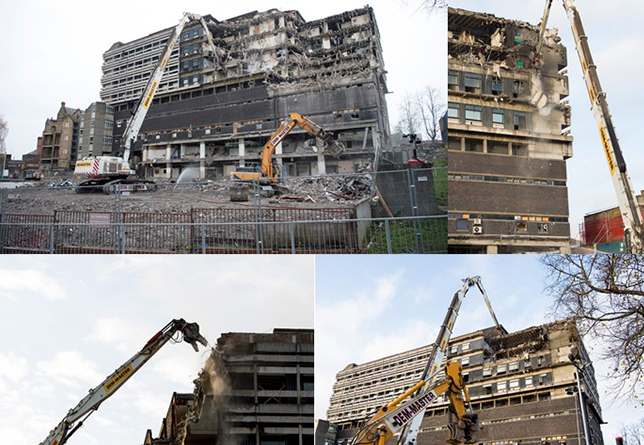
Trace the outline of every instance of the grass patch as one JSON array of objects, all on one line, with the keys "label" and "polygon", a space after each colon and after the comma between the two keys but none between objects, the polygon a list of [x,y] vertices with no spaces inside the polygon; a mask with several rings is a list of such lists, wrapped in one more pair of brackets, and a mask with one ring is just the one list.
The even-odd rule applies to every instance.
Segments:
[{"label": "grass patch", "polygon": [[439,160],[434,163],[433,167],[437,169],[433,170],[434,187],[437,203],[437,205],[447,207],[448,199],[448,186],[447,179],[448,173],[447,168],[447,160]]},{"label": "grass patch", "polygon": [[[447,253],[447,218],[442,218],[430,219],[389,221],[389,235],[392,253]],[[369,242],[364,253],[377,254],[385,254],[389,252],[387,240],[386,222],[375,222],[370,225],[365,239]]]}]

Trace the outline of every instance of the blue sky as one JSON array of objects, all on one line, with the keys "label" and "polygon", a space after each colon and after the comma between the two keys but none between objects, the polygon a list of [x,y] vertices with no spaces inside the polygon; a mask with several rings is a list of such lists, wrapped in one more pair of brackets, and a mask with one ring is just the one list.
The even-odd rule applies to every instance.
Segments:
[{"label": "blue sky", "polygon": [[[543,294],[544,284],[544,270],[535,256],[512,255],[508,256],[437,255],[411,256],[398,256],[340,257],[318,256],[316,262],[316,418],[325,418],[335,374],[351,363],[362,363],[433,342],[454,292],[460,287],[462,277],[480,275],[499,321],[510,333],[553,320],[549,315],[551,303]],[[605,375],[608,364],[597,359],[597,345],[589,338],[585,342],[594,360],[605,419],[609,424],[604,426],[604,437],[608,444],[617,432],[622,422],[631,423],[644,416],[644,409],[611,402],[613,398],[605,395]],[[494,325],[479,292],[474,289],[467,294],[453,333],[457,335]]]},{"label": "blue sky", "polygon": [[[48,256],[5,256],[0,259],[0,309],[3,316],[0,335],[4,340],[0,346],[0,429],[5,444],[32,445],[40,443],[72,407],[145,344],[155,334],[175,317],[200,324],[202,334],[212,345],[224,332],[271,332],[276,327],[313,328],[313,257],[205,256]],[[156,438],[173,392],[193,392],[193,383],[208,354],[202,347],[197,354],[188,344],[168,344],[102,406],[69,441],[70,445],[140,444],[148,428]]]},{"label": "blue sky", "polygon": [[[644,12],[644,3],[639,0],[620,0],[609,5],[604,0],[583,0],[576,3],[583,21],[603,89],[606,93],[616,130],[630,173],[634,188],[638,195],[644,186],[644,157],[641,153],[640,122],[641,111],[640,106],[644,99],[644,90],[639,87],[644,66],[644,59],[637,57],[644,43],[644,34],[639,20]],[[554,0],[548,27],[557,28],[568,53],[568,68],[572,114],[573,157],[567,162],[571,231],[575,235],[585,213],[617,206],[617,201],[597,127],[590,109],[590,103],[583,78],[570,27],[561,0]],[[450,6],[491,13],[501,17],[524,20],[536,25],[541,21],[545,0],[449,0]]]}]

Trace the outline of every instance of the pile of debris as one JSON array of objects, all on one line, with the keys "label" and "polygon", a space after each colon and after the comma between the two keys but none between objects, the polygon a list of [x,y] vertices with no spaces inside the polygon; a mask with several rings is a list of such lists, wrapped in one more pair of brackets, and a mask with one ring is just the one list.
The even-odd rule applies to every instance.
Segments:
[{"label": "pile of debris", "polygon": [[308,177],[304,179],[289,178],[284,184],[291,192],[277,197],[279,201],[316,202],[351,201],[359,200],[365,198],[371,198],[374,192],[374,181],[372,175],[358,174],[351,175],[312,177]]}]

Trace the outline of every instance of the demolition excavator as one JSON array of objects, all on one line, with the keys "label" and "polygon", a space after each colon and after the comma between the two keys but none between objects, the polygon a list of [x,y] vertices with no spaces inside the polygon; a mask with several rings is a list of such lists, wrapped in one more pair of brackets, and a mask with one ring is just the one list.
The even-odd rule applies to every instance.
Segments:
[{"label": "demolition excavator", "polygon": [[104,401],[116,393],[122,386],[131,377],[169,341],[179,332],[181,338],[174,340],[177,342],[182,340],[192,346],[194,350],[198,351],[198,343],[207,348],[208,342],[199,332],[199,326],[195,323],[189,323],[182,319],[173,320],[149,340],[140,351],[122,365],[97,386],[89,391],[88,395],[80,401],[76,407],[70,410],[64,418],[40,445],[63,445],[83,424],[86,419],[97,410]]},{"label": "demolition excavator", "polygon": [[460,307],[470,288],[476,286],[481,293],[498,330],[505,332],[498,322],[479,276],[464,278],[463,283],[453,297],[431,353],[418,383],[391,402],[379,409],[360,429],[352,440],[351,445],[383,445],[396,434],[400,434],[397,445],[415,445],[425,409],[442,395],[446,394],[449,399],[448,444],[477,443],[476,434],[482,427],[478,420],[478,415],[472,408],[462,372],[460,363],[447,361],[441,369],[441,364],[445,356],[454,325],[459,313]]},{"label": "demolition excavator", "polygon": [[157,65],[152,73],[128,122],[121,139],[120,148],[122,156],[91,156],[76,162],[74,173],[81,181],[76,187],[76,192],[85,193],[101,189],[107,194],[115,193],[119,189],[123,191],[141,191],[154,189],[153,181],[137,178],[135,172],[130,167],[129,163],[130,151],[139,133],[153,100],[165,71],[168,62],[185,26],[190,22],[197,21],[201,24],[208,42],[208,48],[205,55],[215,54],[216,49],[209,30],[203,17],[195,14],[186,13],[174,30]]},{"label": "demolition excavator", "polygon": [[290,113],[273,134],[264,146],[263,151],[261,165],[259,168],[253,167],[237,167],[236,171],[232,172],[230,177],[234,180],[245,181],[258,181],[262,184],[268,184],[276,182],[280,179],[281,173],[273,162],[273,156],[276,148],[291,131],[297,126],[323,141],[324,153],[336,157],[346,150],[345,146],[339,141],[335,140],[331,134],[327,132],[318,125],[306,117],[296,113]]},{"label": "demolition excavator", "polygon": [[[597,124],[619,206],[624,228],[624,243],[628,253],[641,253],[644,249],[644,228],[642,220],[642,216],[637,199],[617,137],[608,105],[606,94],[602,89],[597,72],[597,67],[594,62],[580,16],[573,0],[562,0],[564,8],[568,17],[591,103],[591,108]],[[541,58],[547,24],[553,0],[546,0],[544,11],[541,23],[539,38],[535,50],[537,58]]]}]

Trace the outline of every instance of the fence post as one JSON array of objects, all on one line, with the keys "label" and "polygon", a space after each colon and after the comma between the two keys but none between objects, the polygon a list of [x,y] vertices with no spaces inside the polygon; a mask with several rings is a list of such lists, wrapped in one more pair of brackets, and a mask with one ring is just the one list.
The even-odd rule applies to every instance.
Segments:
[{"label": "fence post", "polygon": [[55,227],[52,223],[52,225],[50,225],[50,254],[54,254],[55,252]]},{"label": "fence post", "polygon": [[389,219],[385,219],[385,230],[386,236],[387,250],[388,254],[392,254],[391,236],[390,231]]},{"label": "fence post", "polygon": [[288,226],[289,228],[290,239],[291,245],[291,253],[294,254],[296,253],[295,239],[294,230],[294,226],[293,222],[289,222]]},{"label": "fence post", "polygon": [[202,250],[202,254],[205,254],[206,252],[206,235],[205,226],[203,223],[201,226],[201,240]]},{"label": "fence post", "polygon": [[256,253],[258,254],[263,253],[262,235],[262,231],[261,222],[262,221],[261,214],[261,205],[260,184],[259,177],[254,183],[254,190],[255,212],[256,234]]},{"label": "fence post", "polygon": [[4,252],[5,244],[5,234],[7,229],[6,222],[6,215],[7,199],[8,189],[1,189],[0,214],[0,252]]},{"label": "fence post", "polygon": [[[411,168],[407,168],[407,174],[409,189],[411,205],[412,205],[412,216],[414,217],[418,216],[419,210],[418,211],[417,201],[416,188],[414,179]],[[415,235],[416,247],[416,252],[419,253],[421,244],[420,235],[419,221],[414,218],[413,221],[413,227]]]}]

